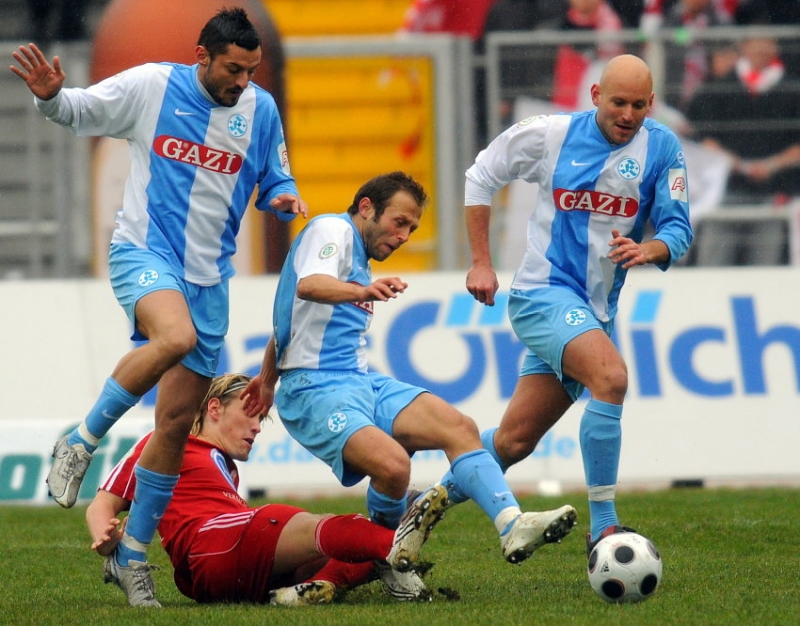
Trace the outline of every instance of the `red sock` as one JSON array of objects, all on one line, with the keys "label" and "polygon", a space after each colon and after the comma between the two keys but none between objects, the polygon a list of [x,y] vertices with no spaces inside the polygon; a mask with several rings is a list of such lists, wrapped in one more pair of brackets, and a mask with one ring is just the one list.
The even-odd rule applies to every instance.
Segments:
[{"label": "red sock", "polygon": [[316,528],[316,542],[320,553],[333,559],[350,563],[356,563],[384,559],[389,555],[394,538],[394,531],[373,523],[361,515],[353,514],[328,517],[319,522]]},{"label": "red sock", "polygon": [[373,572],[373,562],[371,561],[356,563],[347,563],[332,559],[306,582],[311,581],[324,580],[330,582],[339,589],[345,589],[368,583],[374,579]]}]

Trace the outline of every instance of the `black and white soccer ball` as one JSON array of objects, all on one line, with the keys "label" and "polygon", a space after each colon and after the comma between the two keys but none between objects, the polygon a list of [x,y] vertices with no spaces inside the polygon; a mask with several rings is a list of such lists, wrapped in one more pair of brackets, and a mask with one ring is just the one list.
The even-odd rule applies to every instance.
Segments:
[{"label": "black and white soccer ball", "polygon": [[658,550],[651,540],[637,533],[625,532],[612,534],[602,539],[593,549],[589,556],[588,567],[588,578],[593,589],[602,599],[610,603],[629,603],[643,601],[653,596],[661,582],[663,564]]}]

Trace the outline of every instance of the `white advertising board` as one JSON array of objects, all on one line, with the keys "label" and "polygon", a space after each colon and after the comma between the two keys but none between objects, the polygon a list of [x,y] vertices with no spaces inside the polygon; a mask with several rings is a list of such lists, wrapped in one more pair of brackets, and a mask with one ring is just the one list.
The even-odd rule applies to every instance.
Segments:
[{"label": "white advertising board", "polygon": [[[800,269],[778,267],[704,270],[677,267],[664,274],[651,268],[633,270],[623,291],[614,337],[628,365],[630,381],[624,414],[620,485],[680,480],[763,482],[800,479],[798,398],[800,391]],[[83,418],[119,358],[131,348],[129,324],[104,280],[0,283],[0,326],[3,330],[0,372],[5,409],[0,416],[0,501],[47,502],[44,480],[54,439]],[[403,275],[410,288],[394,301],[376,306],[368,347],[373,368],[431,389],[475,419],[481,429],[497,425],[514,387],[522,349],[509,327],[502,289],[496,307],[481,307],[465,292],[463,272]],[[340,489],[330,470],[290,439],[277,418],[260,433],[250,461],[242,469],[247,488],[275,494],[333,493]],[[236,277],[231,282],[231,325],[221,369],[256,373],[270,330],[275,277]],[[579,401],[545,438],[530,458],[508,470],[511,485],[530,486],[546,481],[581,486],[583,477],[577,433],[583,402]],[[152,425],[153,392],[114,427],[93,462],[80,497],[89,497],[118,457]],[[411,480],[420,487],[439,478],[448,464],[441,452],[416,453]],[[501,286],[507,289],[511,275],[500,275]]]}]

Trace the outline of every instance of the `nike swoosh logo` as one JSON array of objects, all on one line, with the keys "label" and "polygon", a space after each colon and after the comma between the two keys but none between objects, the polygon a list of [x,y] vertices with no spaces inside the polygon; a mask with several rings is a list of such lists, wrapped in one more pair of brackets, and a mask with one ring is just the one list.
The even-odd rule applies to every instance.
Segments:
[{"label": "nike swoosh logo", "polygon": [[177,107],[173,113],[177,116],[191,116],[195,115],[195,113],[188,111],[183,111],[178,108]]},{"label": "nike swoosh logo", "polygon": [[494,492],[494,497],[499,499],[507,495],[511,495],[511,492],[509,491],[504,491],[504,492],[497,493],[499,492]]},{"label": "nike swoosh logo", "polygon": [[586,166],[591,164],[587,162],[579,162],[574,159],[571,161],[571,165],[574,166],[578,167],[581,166]]}]

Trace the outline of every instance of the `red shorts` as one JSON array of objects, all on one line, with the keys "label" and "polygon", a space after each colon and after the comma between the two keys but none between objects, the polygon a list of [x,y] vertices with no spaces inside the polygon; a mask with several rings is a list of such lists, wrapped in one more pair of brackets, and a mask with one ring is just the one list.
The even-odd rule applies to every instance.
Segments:
[{"label": "red shorts", "polygon": [[268,601],[269,581],[272,570],[276,544],[287,522],[304,509],[280,504],[270,504],[259,508],[235,514],[226,514],[208,521],[195,535],[188,559],[175,568],[174,576],[176,584],[183,594],[199,602],[249,602],[264,603]]}]

